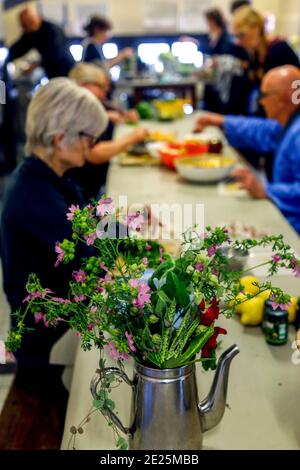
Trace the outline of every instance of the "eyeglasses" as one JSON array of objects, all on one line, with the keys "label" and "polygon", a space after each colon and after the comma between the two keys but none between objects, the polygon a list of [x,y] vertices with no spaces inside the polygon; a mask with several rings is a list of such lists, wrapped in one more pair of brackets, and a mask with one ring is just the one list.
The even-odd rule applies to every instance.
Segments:
[{"label": "eyeglasses", "polygon": [[270,92],[259,90],[258,93],[257,97],[258,101],[262,101],[260,100],[267,98],[268,96],[277,95],[278,93],[279,92],[274,90],[272,91],[268,91]]},{"label": "eyeglasses", "polygon": [[238,40],[242,40],[245,39],[246,35],[247,37],[247,33],[245,32],[239,32],[241,33],[237,33],[233,34],[234,38]]},{"label": "eyeglasses", "polygon": [[87,133],[82,131],[83,132],[79,132],[78,134],[80,138],[84,138],[88,140],[89,144],[89,147],[92,149],[96,145],[98,141],[98,137],[93,136]]}]

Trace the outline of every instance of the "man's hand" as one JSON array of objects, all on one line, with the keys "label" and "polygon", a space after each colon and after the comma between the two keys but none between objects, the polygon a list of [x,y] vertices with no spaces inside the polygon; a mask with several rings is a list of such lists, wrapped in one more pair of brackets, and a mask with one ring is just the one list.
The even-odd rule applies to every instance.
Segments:
[{"label": "man's hand", "polygon": [[234,170],[231,176],[235,178],[236,180],[241,182],[241,188],[246,189],[251,196],[256,199],[266,199],[267,195],[265,192],[264,187],[262,183],[255,175],[251,170],[244,168],[241,168]]},{"label": "man's hand", "polygon": [[206,126],[213,126],[221,128],[223,126],[225,118],[223,115],[215,113],[205,113],[197,119],[196,124],[194,131],[195,132],[202,132]]}]

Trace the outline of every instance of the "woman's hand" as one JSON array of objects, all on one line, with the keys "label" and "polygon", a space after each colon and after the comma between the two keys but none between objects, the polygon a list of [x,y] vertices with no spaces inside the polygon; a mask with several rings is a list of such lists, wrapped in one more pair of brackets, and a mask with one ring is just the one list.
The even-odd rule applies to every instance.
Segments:
[{"label": "woman's hand", "polygon": [[130,145],[132,145],[143,141],[149,136],[149,132],[146,128],[142,127],[140,127],[136,129],[128,135],[128,140],[130,140]]}]

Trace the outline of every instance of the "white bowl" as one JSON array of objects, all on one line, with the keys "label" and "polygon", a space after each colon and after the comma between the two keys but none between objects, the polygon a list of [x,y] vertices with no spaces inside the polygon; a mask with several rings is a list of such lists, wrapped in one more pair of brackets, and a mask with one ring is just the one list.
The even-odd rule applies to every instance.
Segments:
[{"label": "white bowl", "polygon": [[[175,165],[178,172],[184,179],[194,182],[205,183],[217,182],[227,177],[232,171],[236,163],[236,157],[230,157],[211,154],[206,154],[198,157],[183,157],[175,160]],[[205,167],[200,165],[216,165],[212,167]]]}]

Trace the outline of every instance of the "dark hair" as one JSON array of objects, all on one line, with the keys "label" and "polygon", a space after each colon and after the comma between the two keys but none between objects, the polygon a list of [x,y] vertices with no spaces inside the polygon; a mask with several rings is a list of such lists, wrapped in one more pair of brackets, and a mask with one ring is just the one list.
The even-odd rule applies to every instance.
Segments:
[{"label": "dark hair", "polygon": [[212,21],[220,28],[224,30],[228,29],[227,28],[227,23],[223,14],[220,9],[215,8],[211,8],[213,9],[208,10],[205,12],[205,16],[207,20]]},{"label": "dark hair", "polygon": [[241,7],[246,6],[251,6],[252,4],[252,0],[236,0],[231,3],[231,5],[230,10],[232,14]]},{"label": "dark hair", "polygon": [[95,15],[90,18],[89,23],[83,29],[87,32],[89,36],[93,36],[95,34],[96,30],[100,30],[104,32],[112,29],[112,24],[107,18],[97,15]]}]

